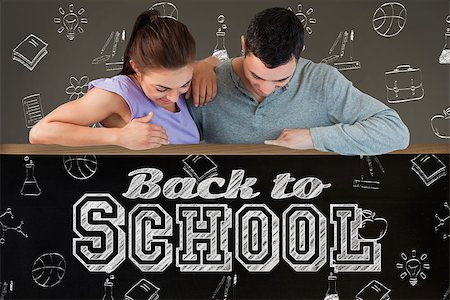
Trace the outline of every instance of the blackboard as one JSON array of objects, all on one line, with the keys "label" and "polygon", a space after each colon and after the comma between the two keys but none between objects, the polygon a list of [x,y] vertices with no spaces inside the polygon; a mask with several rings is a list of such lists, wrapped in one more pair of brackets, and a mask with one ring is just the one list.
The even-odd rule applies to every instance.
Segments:
[{"label": "blackboard", "polygon": [[[4,299],[107,299],[108,294],[117,299],[157,299],[264,299],[324,299],[330,282],[335,284],[340,299],[424,299],[448,299],[449,279],[449,154],[394,154],[375,157],[345,157],[333,155],[275,156],[240,155],[236,156],[210,155],[119,155],[3,155],[0,160],[1,168],[0,220],[3,227],[0,246],[0,280],[5,288]],[[172,254],[154,259],[166,269],[160,272],[153,269],[157,263],[149,264],[152,244],[147,244],[144,251],[138,252],[144,241],[168,242],[162,249],[172,249]],[[83,260],[82,245],[93,246],[90,251],[111,254],[102,258]],[[199,255],[184,256],[177,249],[188,249],[189,236],[198,242]],[[205,256],[205,249],[223,249],[223,256]],[[157,215],[167,227],[158,229]],[[147,188],[137,183],[154,180]],[[137,253],[147,254],[140,264]],[[354,251],[344,253],[347,242]],[[90,236],[97,241],[96,245],[86,241]],[[211,297],[218,286],[217,297]],[[225,292],[227,281],[229,288],[226,298]],[[192,221],[199,214],[201,220]],[[205,263],[199,267],[197,259]],[[163,176],[158,183],[158,174]]]},{"label": "blackboard", "polygon": [[[359,62],[359,68],[342,72],[356,87],[378,99],[397,111],[410,130],[412,144],[434,144],[447,142],[449,127],[448,121],[449,93],[449,62],[439,63],[441,54],[450,52],[445,40],[450,38],[450,9],[448,0],[406,0],[396,1],[374,0],[316,0],[312,1],[274,0],[175,0],[171,2],[177,9],[178,19],[186,24],[197,41],[197,58],[201,59],[212,54],[219,38],[219,49],[222,43],[217,34],[220,29],[226,33],[224,45],[229,57],[240,56],[240,36],[245,33],[249,20],[259,11],[272,6],[289,7],[304,21],[306,47],[303,57],[319,62],[331,55],[341,51],[345,34],[348,42],[353,35],[353,42],[344,47],[346,60],[352,52],[352,62]],[[86,81],[115,75],[114,64],[120,61],[123,34],[126,42],[137,14],[162,1],[124,0],[63,1],[49,0],[1,0],[0,49],[2,62],[0,79],[1,144],[27,144],[29,130],[37,120],[62,104],[77,98],[86,92]],[[24,62],[19,45],[30,36],[43,52],[36,56],[36,61]],[[413,79],[414,92],[401,102],[396,102],[388,94],[394,92],[395,80],[400,88],[408,86]],[[79,22],[70,39],[62,21],[72,10]],[[115,37],[118,41],[114,58],[106,62],[100,58],[112,54]],[[383,16],[393,14],[399,18],[390,18],[383,26]],[[410,69],[397,66],[410,65]],[[385,27],[393,21],[393,27]]]}]

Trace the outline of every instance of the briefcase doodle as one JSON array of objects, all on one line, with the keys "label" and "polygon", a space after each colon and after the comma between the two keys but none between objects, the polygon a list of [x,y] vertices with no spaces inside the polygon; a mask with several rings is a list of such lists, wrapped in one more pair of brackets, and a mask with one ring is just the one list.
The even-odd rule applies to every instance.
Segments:
[{"label": "briefcase doodle", "polygon": [[422,83],[422,79],[421,70],[417,68],[413,68],[409,65],[398,65],[394,70],[385,72],[385,83],[387,90],[387,99],[389,103],[398,103],[419,100],[424,97],[424,91]]}]

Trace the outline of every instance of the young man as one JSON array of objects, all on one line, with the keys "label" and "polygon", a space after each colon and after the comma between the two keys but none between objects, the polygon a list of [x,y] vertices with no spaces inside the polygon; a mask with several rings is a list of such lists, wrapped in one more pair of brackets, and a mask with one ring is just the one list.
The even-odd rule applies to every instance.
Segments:
[{"label": "young man", "polygon": [[[199,107],[190,102],[191,112],[205,142],[210,143],[263,143],[298,149],[316,149],[322,151],[331,151],[346,155],[375,155],[405,148],[409,145],[409,131],[396,112],[374,98],[360,91],[333,67],[323,64],[317,64],[299,56],[304,48],[303,39],[304,34],[302,24],[292,11],[282,8],[269,8],[257,14],[249,25],[246,36],[241,39],[243,56],[222,62],[215,69],[217,80],[217,94],[212,102],[205,106]],[[216,93],[214,88],[206,87],[194,79],[192,87],[195,103],[198,103],[199,91],[210,94],[199,98],[207,98]],[[213,64],[210,71],[197,71],[202,73],[198,77],[211,78]],[[207,70],[205,63],[197,70]]]}]

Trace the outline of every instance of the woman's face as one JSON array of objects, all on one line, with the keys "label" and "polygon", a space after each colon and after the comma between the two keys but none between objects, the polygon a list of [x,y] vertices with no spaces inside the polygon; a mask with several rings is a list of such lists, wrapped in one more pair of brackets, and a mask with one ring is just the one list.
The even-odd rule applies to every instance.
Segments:
[{"label": "woman's face", "polygon": [[170,111],[175,111],[175,104],[179,98],[180,94],[183,94],[187,92],[190,86],[194,68],[193,64],[189,64],[177,70],[158,69],[147,70],[143,73],[137,73],[136,77],[144,92],[147,97],[158,105]]}]

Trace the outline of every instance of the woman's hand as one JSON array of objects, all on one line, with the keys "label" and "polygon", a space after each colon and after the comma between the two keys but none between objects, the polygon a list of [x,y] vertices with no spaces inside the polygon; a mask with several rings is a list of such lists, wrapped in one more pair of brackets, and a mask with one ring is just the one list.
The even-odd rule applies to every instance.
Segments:
[{"label": "woman's hand", "polygon": [[212,56],[205,59],[199,61],[195,63],[192,81],[190,88],[186,94],[186,99],[192,98],[194,106],[201,106],[205,105],[211,101],[216,96],[217,90],[217,78],[214,70],[220,61],[215,57]]},{"label": "woman's hand", "polygon": [[162,145],[170,144],[165,130],[162,126],[153,124],[149,124],[154,114],[152,111],[148,115],[143,117],[134,119],[130,122],[124,127],[119,129],[118,140],[117,144],[132,150],[142,150],[160,147]]}]

